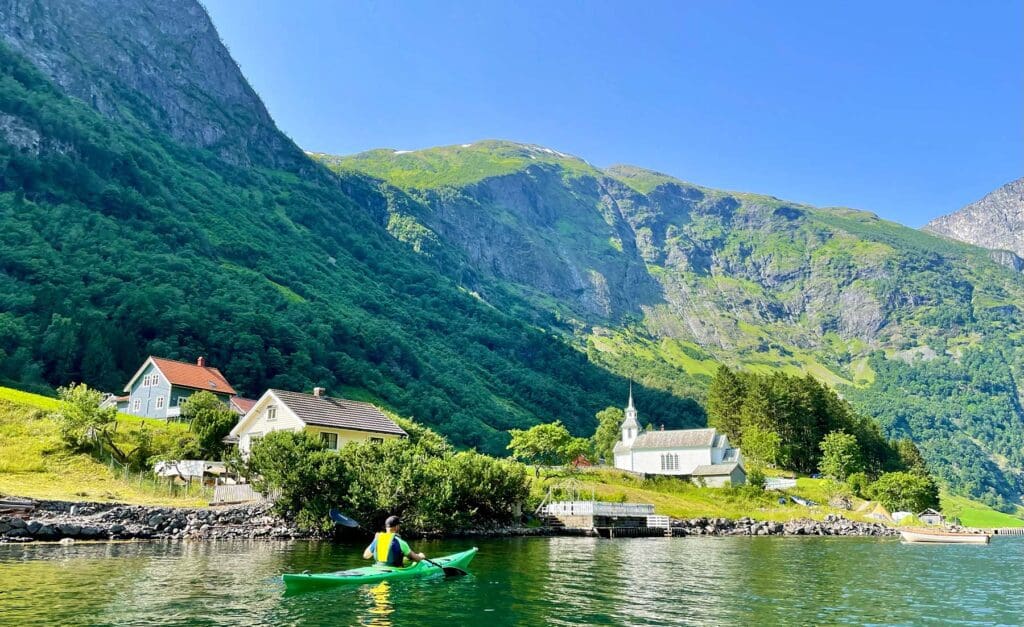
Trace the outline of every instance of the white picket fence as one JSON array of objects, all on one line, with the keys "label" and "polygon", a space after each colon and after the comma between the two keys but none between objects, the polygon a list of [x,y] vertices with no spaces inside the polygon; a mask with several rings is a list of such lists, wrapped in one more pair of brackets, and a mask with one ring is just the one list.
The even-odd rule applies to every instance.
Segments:
[{"label": "white picket fence", "polygon": [[795,479],[776,477],[770,477],[765,479],[765,490],[782,490],[795,488],[797,484],[797,480]]},{"label": "white picket fence", "polygon": [[254,490],[251,484],[219,484],[214,487],[213,497],[210,503],[212,505],[231,504],[255,502],[264,502],[270,499],[261,493]]}]

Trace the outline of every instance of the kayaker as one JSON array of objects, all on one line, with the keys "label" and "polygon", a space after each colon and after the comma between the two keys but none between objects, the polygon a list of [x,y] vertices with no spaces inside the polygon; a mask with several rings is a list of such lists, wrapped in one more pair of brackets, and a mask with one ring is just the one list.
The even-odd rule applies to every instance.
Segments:
[{"label": "kayaker", "polygon": [[425,554],[412,551],[408,544],[398,535],[401,521],[398,516],[392,515],[385,520],[385,531],[376,533],[374,539],[364,552],[363,559],[375,559],[377,563],[400,568],[404,565],[403,558],[407,558],[414,563],[425,559]]}]

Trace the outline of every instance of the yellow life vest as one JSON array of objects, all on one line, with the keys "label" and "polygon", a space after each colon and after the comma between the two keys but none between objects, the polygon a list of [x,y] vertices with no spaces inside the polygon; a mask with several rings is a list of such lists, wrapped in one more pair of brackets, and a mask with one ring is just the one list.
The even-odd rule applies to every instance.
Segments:
[{"label": "yellow life vest", "polygon": [[401,567],[403,564],[403,555],[396,534],[389,532],[378,532],[376,539],[375,558],[378,563]]}]

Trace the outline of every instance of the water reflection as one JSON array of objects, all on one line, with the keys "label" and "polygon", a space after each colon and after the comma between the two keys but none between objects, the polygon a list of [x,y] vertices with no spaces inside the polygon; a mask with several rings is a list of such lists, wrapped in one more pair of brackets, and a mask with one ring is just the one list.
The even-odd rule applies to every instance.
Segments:
[{"label": "water reflection", "polygon": [[[1020,624],[1024,611],[1024,540],[996,539],[991,546],[910,546],[887,540],[824,538],[727,538],[647,539],[540,538],[484,541],[467,577],[391,582],[285,596],[281,572],[334,571],[362,565],[361,546],[306,542],[172,542],[58,545],[0,545],[0,624],[153,624],[228,625],[248,624],[485,625],[668,625],[879,624]],[[438,555],[470,548],[470,540],[417,545],[428,554]]]},{"label": "water reflection", "polygon": [[372,601],[372,605],[368,610],[370,618],[366,624],[378,627],[390,627],[392,623],[390,618],[394,611],[390,598],[390,593],[389,582],[385,581],[369,588],[368,593]]}]

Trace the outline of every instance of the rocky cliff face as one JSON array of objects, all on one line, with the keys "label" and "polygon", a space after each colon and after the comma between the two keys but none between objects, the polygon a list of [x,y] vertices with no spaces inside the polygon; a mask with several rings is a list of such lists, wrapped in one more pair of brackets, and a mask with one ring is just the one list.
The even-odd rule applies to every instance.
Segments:
[{"label": "rocky cliff face", "polygon": [[[135,0],[0,0],[0,37],[4,43],[33,62],[69,95],[75,96],[108,117],[123,123],[140,123],[167,134],[185,145],[209,149],[234,165],[254,164],[291,169],[310,166],[300,151],[277,130],[265,108],[220,41],[205,11],[196,1],[154,2]],[[0,132],[17,140],[17,120],[0,121]]]},{"label": "rocky cliff face", "polygon": [[[822,209],[765,196],[708,189],[633,166],[601,169],[552,149],[506,142],[487,141],[418,151],[377,150],[350,157],[315,156],[337,172],[355,170],[379,178],[389,200],[384,219],[390,232],[494,306],[518,311],[571,334],[594,362],[682,395],[703,393],[695,382],[706,382],[720,361],[757,370],[804,371],[837,386],[883,423],[891,436],[914,434],[950,485],[965,489],[981,475],[1004,497],[1014,498],[1024,490],[1024,458],[1013,445],[987,436],[994,427],[1010,434],[1024,433],[1018,377],[1024,352],[1017,334],[1024,330],[1024,286],[1020,275],[996,264],[1014,266],[1014,253],[987,251],[887,222],[867,212],[838,208]],[[977,379],[952,390],[948,382],[977,374]],[[970,419],[955,408],[973,406]],[[971,459],[970,470],[955,460]]]},{"label": "rocky cliff face", "polygon": [[[905,270],[899,250],[881,240],[866,240],[853,233],[858,228],[899,228],[858,212],[816,209],[765,196],[731,193],[699,187],[639,168],[622,166],[602,170],[553,150],[502,141],[405,153],[383,150],[347,158],[318,157],[339,171],[352,168],[389,177],[406,188],[391,193],[389,227],[398,238],[408,238],[419,251],[460,267],[459,277],[473,277],[467,286],[487,296],[495,281],[547,308],[567,308],[581,325],[617,325],[637,319],[656,337],[692,342],[723,355],[762,350],[773,342],[797,349],[823,349],[830,333],[843,342],[857,341],[862,349],[878,348],[911,330],[914,310],[938,305],[930,291],[908,294],[893,283]],[[454,184],[434,184],[429,176],[408,185],[410,162]],[[970,307],[970,292],[951,284],[947,306]],[[468,172],[494,169],[494,176],[453,176],[463,166]],[[941,266],[947,262],[937,257],[922,265]],[[952,282],[935,273],[934,282]],[[519,158],[507,172],[500,168]]]},{"label": "rocky cliff face", "polygon": [[1020,268],[1024,255],[1024,178],[1020,178],[1005,185],[987,195],[979,201],[972,203],[957,211],[929,222],[923,229],[931,232],[997,251],[1009,251],[1013,256],[1002,255],[999,259],[1002,264]]}]

